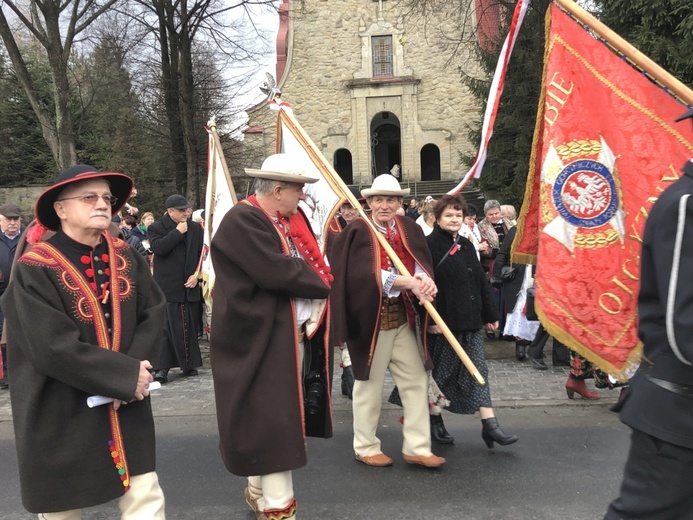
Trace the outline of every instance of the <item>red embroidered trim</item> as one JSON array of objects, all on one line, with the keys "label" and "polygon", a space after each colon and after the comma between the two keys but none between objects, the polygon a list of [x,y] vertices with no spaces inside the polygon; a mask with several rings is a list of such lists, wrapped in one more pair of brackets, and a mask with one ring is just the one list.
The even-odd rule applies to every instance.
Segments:
[{"label": "red embroidered trim", "polygon": [[[79,296],[77,303],[77,312],[81,314],[80,309],[83,304],[88,306],[91,313],[99,347],[119,352],[121,336],[121,302],[123,297],[117,280],[124,277],[120,272],[126,271],[129,265],[125,258],[115,253],[128,246],[123,240],[111,238],[106,232],[103,236],[109,250],[108,254],[110,277],[110,286],[112,291],[111,312],[114,320],[110,339],[107,323],[96,294],[80,271],[56,248],[45,242],[36,243],[31,251],[22,257],[22,261],[28,261],[57,270],[65,288]],[[109,450],[120,479],[126,493],[130,487],[130,477],[118,412],[110,404],[108,409],[112,439],[108,441]],[[126,293],[130,293],[130,285],[128,281]]]},{"label": "red embroidered trim", "polygon": [[264,517],[268,520],[284,520],[294,518],[296,514],[297,508],[297,504],[295,498],[293,498],[289,505],[286,508],[280,509],[263,510]]}]

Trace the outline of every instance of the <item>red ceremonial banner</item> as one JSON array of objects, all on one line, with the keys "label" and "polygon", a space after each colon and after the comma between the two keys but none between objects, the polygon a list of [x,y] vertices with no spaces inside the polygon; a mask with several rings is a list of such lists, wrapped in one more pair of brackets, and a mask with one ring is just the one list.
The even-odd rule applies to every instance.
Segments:
[{"label": "red ceremonial banner", "polygon": [[693,144],[676,127],[674,121],[686,108],[608,48],[600,39],[574,21],[553,4],[547,14],[547,35],[542,90],[525,197],[513,250],[513,260],[537,264],[535,284],[537,312],[547,331],[605,371],[623,380],[640,359],[640,346],[637,334],[637,298],[639,290],[641,241],[644,225],[651,207],[661,192],[681,176],[680,169],[693,155]]}]

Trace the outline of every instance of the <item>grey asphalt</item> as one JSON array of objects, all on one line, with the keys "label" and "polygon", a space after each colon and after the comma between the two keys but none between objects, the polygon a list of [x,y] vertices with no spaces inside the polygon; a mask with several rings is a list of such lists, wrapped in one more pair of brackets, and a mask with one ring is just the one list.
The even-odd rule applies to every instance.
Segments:
[{"label": "grey asphalt", "polygon": [[[599,401],[568,400],[564,387],[569,369],[562,367],[541,372],[515,360],[513,343],[491,340],[487,345],[490,384],[496,413],[503,428],[521,438],[512,446],[487,449],[480,436],[481,426],[477,417],[445,414],[446,425],[456,441],[454,446],[435,446],[433,451],[449,460],[440,471],[406,465],[400,456],[401,438],[398,409],[385,402],[379,430],[384,452],[395,459],[393,468],[370,468],[352,459],[350,402],[335,387],[333,395],[335,434],[331,440],[307,439],[309,465],[295,472],[294,480],[300,519],[499,519],[601,519],[610,500],[617,495],[629,443],[629,431],[608,408],[617,399],[617,391],[603,391]],[[253,519],[242,498],[244,479],[227,473],[219,457],[211,372],[207,355],[199,377],[183,378],[172,370],[169,384],[151,397],[157,424],[158,473],[167,498],[167,519]],[[8,392],[0,394],[0,518],[10,520],[32,518],[21,506]],[[119,518],[115,503],[84,510],[85,520]],[[384,402],[392,382],[388,381],[384,394]],[[336,367],[335,382],[340,373]]]}]

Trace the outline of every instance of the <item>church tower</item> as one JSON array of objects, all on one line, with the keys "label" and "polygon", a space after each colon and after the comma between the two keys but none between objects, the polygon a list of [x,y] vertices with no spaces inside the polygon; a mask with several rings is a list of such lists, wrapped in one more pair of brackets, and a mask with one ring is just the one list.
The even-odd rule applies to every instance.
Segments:
[{"label": "church tower", "polygon": [[[460,153],[473,153],[474,149],[467,137],[469,124],[480,116],[478,103],[462,83],[458,68],[474,72],[475,63],[468,48],[459,48],[454,56],[450,46],[450,37],[461,33],[460,22],[443,16],[422,18],[406,11],[405,3],[397,0],[284,0],[280,7],[280,26],[277,42],[277,83],[282,92],[282,99],[291,105],[300,123],[347,184],[368,185],[374,176],[389,172],[397,175],[403,184],[424,180],[457,180],[466,170],[460,159]],[[274,153],[275,126],[272,113],[263,102],[249,111],[249,127],[245,134],[246,150],[255,149],[263,155]],[[473,18],[465,29],[466,34],[473,34]]]}]

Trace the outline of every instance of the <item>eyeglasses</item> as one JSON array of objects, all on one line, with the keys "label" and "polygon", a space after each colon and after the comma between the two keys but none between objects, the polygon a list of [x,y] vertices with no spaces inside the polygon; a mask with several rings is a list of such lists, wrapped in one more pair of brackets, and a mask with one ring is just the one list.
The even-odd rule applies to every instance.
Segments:
[{"label": "eyeglasses", "polygon": [[80,199],[84,203],[90,205],[94,205],[100,197],[108,204],[112,206],[116,205],[118,200],[115,196],[108,194],[101,195],[93,194],[87,194],[85,195],[75,196],[61,199],[57,199],[57,201],[72,200]]}]

